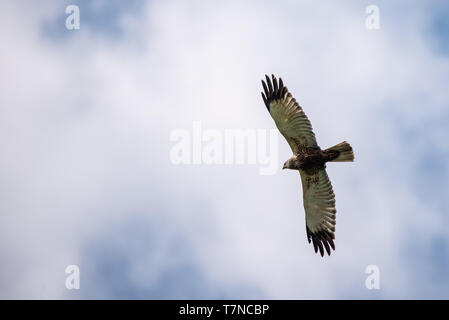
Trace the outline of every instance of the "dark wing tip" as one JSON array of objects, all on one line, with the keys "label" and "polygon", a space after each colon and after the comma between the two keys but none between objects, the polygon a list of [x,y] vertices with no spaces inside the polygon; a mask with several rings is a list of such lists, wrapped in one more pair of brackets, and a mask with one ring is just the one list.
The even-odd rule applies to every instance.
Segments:
[{"label": "dark wing tip", "polygon": [[264,91],[266,99],[264,99],[265,104],[267,108],[269,112],[270,110],[269,106],[272,101],[279,99],[284,98],[287,93],[288,95],[288,91],[286,87],[285,87],[281,78],[277,79],[273,73],[270,78],[268,75],[265,75],[265,80],[266,81],[262,80],[262,84]]},{"label": "dark wing tip", "polygon": [[279,90],[278,85],[278,83],[276,78],[272,73],[272,79],[274,90],[274,94],[277,98]]},{"label": "dark wing tip", "polygon": [[335,238],[334,234],[327,230],[323,230],[313,233],[310,230],[306,225],[306,230],[308,242],[312,242],[314,247],[315,253],[318,253],[318,249],[322,257],[324,256],[324,252],[325,250],[330,257],[332,249],[335,250],[335,245],[333,239]]},{"label": "dark wing tip", "polygon": [[264,93],[262,91],[261,93],[265,106],[267,107],[268,111],[270,111],[269,108],[269,102],[268,104],[267,99]]}]

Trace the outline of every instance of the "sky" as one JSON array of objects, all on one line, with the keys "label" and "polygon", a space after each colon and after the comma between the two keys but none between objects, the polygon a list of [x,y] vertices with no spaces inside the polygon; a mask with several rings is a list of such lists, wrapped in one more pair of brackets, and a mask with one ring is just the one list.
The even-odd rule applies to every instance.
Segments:
[{"label": "sky", "polygon": [[[0,299],[449,299],[449,217],[445,206],[449,193],[449,89],[449,5],[444,1],[300,1],[90,1],[1,1],[0,8],[0,262]],[[336,251],[329,257],[318,256],[307,242],[299,174],[280,168],[292,151],[278,133],[273,155],[279,169],[268,175],[260,174],[260,163],[228,164],[177,164],[172,162],[173,132],[187,132],[194,141],[194,123],[200,123],[203,130],[223,134],[228,130],[249,129],[269,133],[275,126],[261,99],[261,79],[268,74],[280,75],[309,118],[320,146],[325,149],[346,139],[354,147],[355,163],[330,163],[326,166],[337,199]],[[66,6],[73,4],[80,8],[80,29],[66,29]],[[70,264],[79,267],[79,289],[68,290],[66,269]],[[379,29],[366,28],[367,6],[378,7]],[[377,266],[379,289],[367,289],[368,266]]]}]

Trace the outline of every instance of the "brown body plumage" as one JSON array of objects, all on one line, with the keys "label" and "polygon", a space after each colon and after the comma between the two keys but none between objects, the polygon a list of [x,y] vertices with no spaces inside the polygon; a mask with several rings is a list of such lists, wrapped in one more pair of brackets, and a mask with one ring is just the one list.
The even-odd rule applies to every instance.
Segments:
[{"label": "brown body plumage", "polygon": [[305,148],[298,153],[293,155],[290,159],[285,162],[283,169],[303,170],[306,171],[312,170],[323,169],[326,167],[325,163],[331,161],[332,161],[338,157],[339,153],[338,151],[330,150],[322,150],[318,147],[319,148]]}]

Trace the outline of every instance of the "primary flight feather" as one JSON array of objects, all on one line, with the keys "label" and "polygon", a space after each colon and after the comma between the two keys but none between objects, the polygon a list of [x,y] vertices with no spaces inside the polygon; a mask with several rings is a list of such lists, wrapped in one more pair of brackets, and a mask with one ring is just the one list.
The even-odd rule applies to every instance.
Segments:
[{"label": "primary flight feather", "polygon": [[302,109],[285,86],[281,78],[277,79],[273,74],[271,79],[266,75],[266,82],[262,81],[263,90],[262,95],[263,100],[278,129],[287,141],[293,152],[293,156],[284,163],[283,169],[291,169],[299,171],[302,183],[303,193],[303,201],[306,219],[306,231],[308,242],[313,242],[315,253],[319,251],[322,257],[325,250],[330,256],[331,248],[335,251],[335,230],[336,218],[335,197],[332,186],[326,171],[326,162],[354,161],[353,148],[345,141],[323,151],[318,145],[310,122]]}]

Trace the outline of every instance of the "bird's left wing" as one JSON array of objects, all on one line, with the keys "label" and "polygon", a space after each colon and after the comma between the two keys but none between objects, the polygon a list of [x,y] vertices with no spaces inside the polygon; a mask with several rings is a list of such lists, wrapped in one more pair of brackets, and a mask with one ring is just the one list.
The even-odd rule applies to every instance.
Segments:
[{"label": "bird's left wing", "polygon": [[281,78],[277,81],[276,77],[273,74],[271,79],[266,75],[266,83],[262,80],[263,90],[262,97],[267,108],[275,122],[276,126],[287,141],[291,148],[294,154],[298,154],[303,148],[308,147],[314,148],[318,146],[311,124],[304,112],[295,99],[284,85]]},{"label": "bird's left wing", "polygon": [[330,256],[331,248],[335,250],[334,240],[335,238],[334,234],[335,230],[336,219],[335,196],[328,176],[325,168],[319,169],[299,170],[301,178],[303,190],[303,202],[306,215],[306,229],[308,241],[313,243],[315,252],[319,251],[322,257],[324,254],[324,248]]}]

